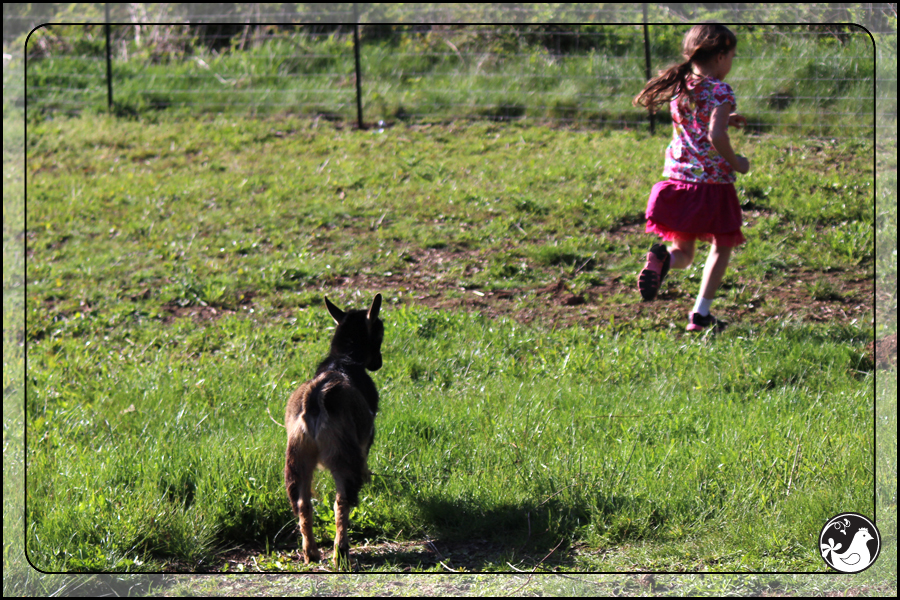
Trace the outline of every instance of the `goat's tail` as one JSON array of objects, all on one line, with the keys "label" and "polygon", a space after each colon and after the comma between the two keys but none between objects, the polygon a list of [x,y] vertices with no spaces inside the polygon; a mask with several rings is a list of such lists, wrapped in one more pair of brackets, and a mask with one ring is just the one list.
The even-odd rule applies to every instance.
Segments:
[{"label": "goat's tail", "polygon": [[341,384],[343,380],[334,378],[331,372],[321,374],[306,384],[306,388],[303,392],[300,409],[300,424],[304,433],[313,439],[317,438],[320,430],[328,419],[328,414],[325,407],[325,397],[334,387]]}]

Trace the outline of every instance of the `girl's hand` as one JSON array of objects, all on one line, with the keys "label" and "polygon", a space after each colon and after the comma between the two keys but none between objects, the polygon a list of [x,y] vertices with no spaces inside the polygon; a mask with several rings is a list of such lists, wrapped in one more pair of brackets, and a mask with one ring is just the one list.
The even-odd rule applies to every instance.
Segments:
[{"label": "girl's hand", "polygon": [[737,113],[733,113],[729,115],[728,121],[728,125],[739,128],[743,128],[747,123],[747,121],[745,117]]},{"label": "girl's hand", "polygon": [[750,168],[748,159],[735,153],[731,145],[727,130],[727,126],[732,123],[746,123],[746,118],[731,112],[735,106],[728,104],[721,104],[713,110],[710,122],[709,139],[712,145],[721,157],[725,159],[732,168],[739,173],[744,174],[748,172]]}]

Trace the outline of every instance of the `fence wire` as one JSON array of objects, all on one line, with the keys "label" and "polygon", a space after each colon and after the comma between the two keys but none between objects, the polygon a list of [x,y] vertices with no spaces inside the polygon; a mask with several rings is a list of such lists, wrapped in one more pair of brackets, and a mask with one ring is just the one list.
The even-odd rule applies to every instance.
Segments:
[{"label": "fence wire", "polygon": [[[266,12],[263,5],[223,5],[223,15],[188,15],[189,5],[130,5],[114,5],[119,21],[109,27],[113,111],[130,116],[152,111],[229,112],[256,114],[292,113],[356,124],[358,104],[362,106],[364,124],[484,119],[590,127],[647,128],[649,116],[630,104],[647,79],[644,45],[648,41],[652,73],[677,60],[686,22],[711,17],[721,21],[757,19],[763,13],[758,5],[719,5],[725,9],[703,11],[678,5],[574,5],[562,16],[586,21],[578,25],[550,22],[537,4],[485,9],[482,5],[295,5],[297,12]],[[730,25],[739,38],[738,54],[728,81],[736,91],[739,112],[748,116],[750,131],[837,137],[869,136],[877,124],[879,134],[896,137],[896,5],[812,5],[781,8],[778,15],[858,17],[887,32],[877,40],[893,49],[893,66],[875,69],[879,50],[868,30],[854,25]],[[27,106],[30,116],[107,110],[109,102],[104,15],[66,15],[67,21],[87,24],[43,26],[31,32],[30,25],[61,17],[33,13],[51,8],[20,15],[4,13],[4,64],[25,59],[27,90],[4,77],[4,101]],[[518,23],[499,25],[460,25],[453,22],[478,16],[503,16]],[[359,22],[360,71],[354,61],[354,22]],[[200,24],[146,24],[149,19],[207,21]],[[246,22],[216,22],[238,16]],[[642,8],[649,24],[645,40]],[[669,115],[663,110],[656,119],[664,123]],[[396,24],[376,23],[385,16]],[[808,7],[823,6],[817,14]]]}]

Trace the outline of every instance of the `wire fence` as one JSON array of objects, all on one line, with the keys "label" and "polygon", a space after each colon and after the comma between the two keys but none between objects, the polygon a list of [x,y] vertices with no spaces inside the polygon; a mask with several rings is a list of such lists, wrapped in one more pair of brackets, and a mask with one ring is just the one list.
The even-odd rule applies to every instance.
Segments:
[{"label": "wire fence", "polygon": [[326,25],[335,23],[396,24],[507,23],[511,24],[626,23],[641,23],[645,10],[650,23],[686,23],[709,19],[736,24],[788,23],[801,24],[857,23],[874,33],[896,33],[897,3],[825,3],[763,4],[759,3],[639,4],[633,3],[575,4],[479,4],[425,3],[381,4],[332,3],[288,4],[229,3],[99,4],[39,3],[32,4],[4,3],[4,45],[41,24],[49,22],[104,23],[106,7],[114,22],[141,23],[194,23],[217,24],[298,23]]},{"label": "wire fence", "polygon": [[[120,13],[102,25],[107,15],[70,15],[69,23],[81,20],[86,24],[42,26],[27,35],[33,22],[51,18],[33,14],[9,17],[4,10],[4,72],[9,61],[25,60],[26,85],[19,88],[4,75],[4,102],[27,107],[29,117],[108,110],[127,116],[159,111],[254,113],[255,115],[292,113],[362,126],[381,126],[396,121],[433,122],[476,118],[597,128],[645,128],[652,123],[647,113],[633,107],[631,101],[651,74],[677,60],[686,20],[759,18],[757,5],[718,5],[731,9],[684,12],[683,5],[576,5],[566,15],[586,22],[460,26],[453,21],[504,15],[526,22],[543,15],[537,7],[478,8],[486,5],[279,5],[281,12],[265,13],[266,5],[223,5],[222,15],[162,15],[156,5],[109,5]],[[833,16],[862,16],[872,28],[884,31],[876,36],[858,25],[730,25],[738,37],[738,55],[728,81],[736,91],[739,112],[748,117],[750,131],[849,138],[870,135],[873,131],[896,138],[896,5],[829,5]],[[373,22],[386,15],[396,21],[427,20],[429,23],[381,24]],[[834,6],[858,6],[856,15],[834,13]],[[185,6],[208,10],[212,5],[164,5],[169,12]],[[667,122],[669,114],[663,109],[653,122]],[[218,22],[225,15],[245,22]]]}]

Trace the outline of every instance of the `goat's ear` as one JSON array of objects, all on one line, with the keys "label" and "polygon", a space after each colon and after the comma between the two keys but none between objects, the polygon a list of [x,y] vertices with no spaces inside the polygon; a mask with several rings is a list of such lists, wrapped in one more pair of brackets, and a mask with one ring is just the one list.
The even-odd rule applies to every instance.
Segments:
[{"label": "goat's ear", "polygon": [[345,316],[345,313],[331,302],[326,297],[324,298],[326,307],[329,313],[332,317],[336,324],[340,324],[343,320]]},{"label": "goat's ear", "polygon": [[367,319],[372,320],[376,319],[379,313],[382,301],[382,297],[380,293],[375,296],[367,315]]}]

